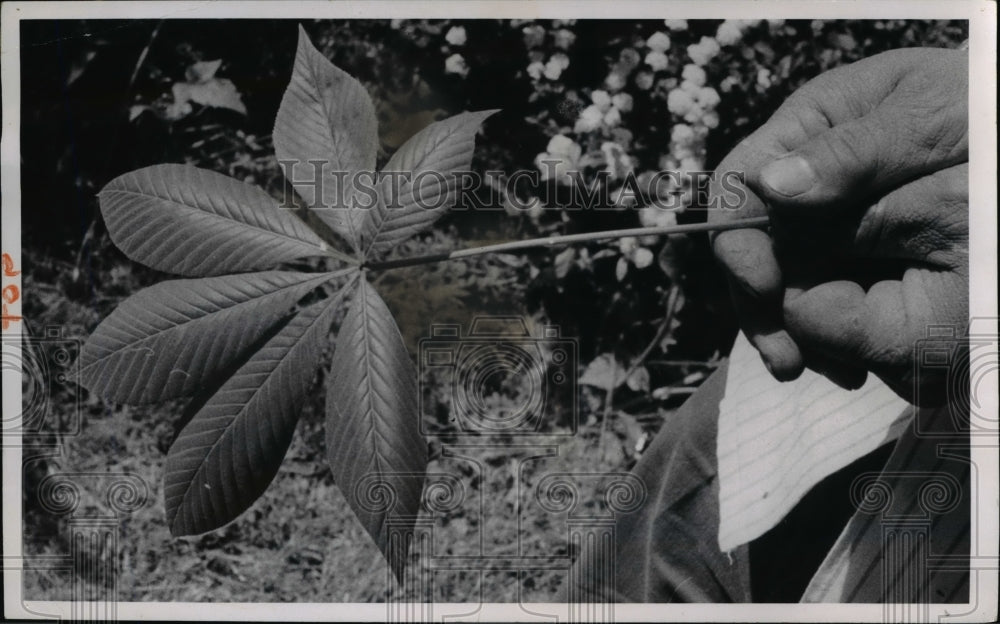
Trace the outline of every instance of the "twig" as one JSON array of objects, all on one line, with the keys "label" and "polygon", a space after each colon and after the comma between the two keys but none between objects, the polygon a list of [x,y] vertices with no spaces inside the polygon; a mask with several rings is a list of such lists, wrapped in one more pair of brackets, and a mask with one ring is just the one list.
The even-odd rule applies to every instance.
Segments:
[{"label": "twig", "polygon": [[425,264],[470,257],[486,254],[507,252],[528,249],[563,246],[575,243],[632,237],[678,234],[764,227],[770,223],[767,216],[741,219],[720,223],[704,223],[624,229],[549,237],[509,242],[433,254],[388,260],[383,262],[367,263],[365,267],[372,270],[383,270]]},{"label": "twig", "polygon": [[[673,320],[680,294],[680,288],[674,284],[669,291],[664,318],[660,324],[654,337],[639,356],[633,360],[623,377],[623,382],[626,383],[631,376],[659,343],[669,330]],[[602,462],[606,460],[605,434],[614,398],[614,389],[617,383],[612,373],[612,379],[607,392],[598,441],[599,452]]]},{"label": "twig", "polygon": [[669,292],[666,307],[666,315],[658,328],[657,332],[641,354],[633,361],[625,375],[626,381],[644,361],[663,338],[670,329],[679,299],[680,291],[679,286],[673,285]]},{"label": "twig", "polygon": [[93,237],[97,220],[95,216],[91,221],[79,246],[76,258],[74,271],[72,275],[74,283],[78,281],[81,273],[81,267],[84,250],[87,246]]},{"label": "twig", "polygon": [[685,360],[649,360],[646,365],[667,366],[679,366],[683,367],[694,366],[709,368],[717,368],[721,364],[717,361]]},{"label": "twig", "polygon": [[135,65],[129,81],[128,91],[130,91],[136,80],[139,72],[149,52],[151,47],[159,32],[163,24],[164,20],[162,19],[158,21],[151,34],[146,45],[141,52]]}]

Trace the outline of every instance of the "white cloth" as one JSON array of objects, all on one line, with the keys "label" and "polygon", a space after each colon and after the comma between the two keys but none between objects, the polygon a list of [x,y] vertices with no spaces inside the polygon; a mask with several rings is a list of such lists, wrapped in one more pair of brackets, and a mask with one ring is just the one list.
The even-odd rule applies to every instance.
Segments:
[{"label": "white cloth", "polygon": [[854,391],[844,390],[817,373],[807,370],[795,381],[782,383],[773,378],[748,340],[740,333],[731,353],[724,397],[720,404],[717,446],[720,499],[719,547],[723,551],[729,551],[762,535],[778,523],[811,488],[826,477],[886,443],[899,437],[913,416],[908,404],[872,374],[862,388]]}]

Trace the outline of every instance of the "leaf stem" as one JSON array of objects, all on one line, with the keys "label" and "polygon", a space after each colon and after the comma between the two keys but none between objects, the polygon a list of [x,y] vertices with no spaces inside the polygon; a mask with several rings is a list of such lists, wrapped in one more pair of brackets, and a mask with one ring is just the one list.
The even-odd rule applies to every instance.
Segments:
[{"label": "leaf stem", "polygon": [[584,242],[642,236],[665,235],[764,227],[769,224],[769,218],[765,216],[741,219],[719,223],[703,223],[623,229],[521,240],[419,256],[394,259],[364,264],[364,268],[372,270],[384,270],[432,263],[494,253],[502,253],[536,248],[555,247]]}]

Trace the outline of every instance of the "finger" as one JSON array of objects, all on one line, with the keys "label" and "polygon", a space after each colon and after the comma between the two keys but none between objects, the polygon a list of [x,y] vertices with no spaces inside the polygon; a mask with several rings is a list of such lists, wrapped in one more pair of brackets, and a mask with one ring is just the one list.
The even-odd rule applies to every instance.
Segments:
[{"label": "finger", "polygon": [[963,163],[920,178],[891,191],[872,206],[852,214],[842,211],[832,215],[807,216],[802,213],[779,213],[774,216],[770,229],[776,255],[783,269],[786,285],[796,271],[800,274],[816,274],[816,260],[826,258],[840,274],[830,273],[828,280],[856,278],[869,284],[882,279],[900,279],[904,268],[916,261],[919,265],[947,269],[956,269],[967,265],[968,245],[968,163]]},{"label": "finger", "polygon": [[763,305],[759,300],[747,295],[745,290],[735,285],[730,277],[730,293],[739,320],[740,328],[757,351],[769,372],[779,381],[790,381],[799,377],[804,369],[802,355],[798,347],[781,324],[781,309],[780,300],[775,306]]},{"label": "finger", "polygon": [[866,291],[854,281],[827,282],[801,292],[789,291],[784,304],[784,322],[789,333],[806,352],[820,354],[849,365],[866,368],[880,377],[899,395],[911,401],[916,394],[913,375],[913,352],[918,340],[926,336],[929,326],[944,323],[957,323],[967,316],[967,292],[963,292],[960,281],[944,271],[911,270],[900,280],[887,280],[876,283]]},{"label": "finger", "polygon": [[[845,362],[829,356],[822,350],[810,349],[804,344],[799,345],[802,355],[804,367],[822,375],[840,387],[849,390],[855,390],[863,386],[867,379],[868,372],[865,368],[854,363]],[[799,284],[794,283],[789,285],[787,297],[793,298],[804,292],[807,288]]]},{"label": "finger", "polygon": [[837,125],[813,138],[787,155],[764,166],[760,171],[758,192],[776,208],[826,207],[853,203],[881,195],[902,183],[968,160],[967,118],[963,99],[941,111],[931,115],[924,114],[914,117],[888,100],[866,116]]},{"label": "finger", "polygon": [[827,356],[820,352],[803,351],[805,367],[822,375],[841,388],[848,390],[855,390],[861,388],[867,380],[868,371],[863,368],[845,363]]},{"label": "finger", "polygon": [[782,327],[781,310],[783,291],[780,270],[771,248],[771,242],[767,233],[754,229],[724,231],[715,240],[714,248],[719,261],[727,268],[730,291],[742,329],[751,343],[760,353],[766,367],[779,380],[786,381],[798,378],[803,368],[801,354],[794,342]]},{"label": "finger", "polygon": [[851,233],[847,248],[855,256],[912,260],[940,268],[954,269],[967,264],[968,244],[968,163],[963,163],[931,174],[899,187],[883,197],[863,214]]},{"label": "finger", "polygon": [[[762,229],[748,228],[715,233],[710,238],[717,259],[727,274],[730,292],[742,329],[751,343],[760,353],[765,364],[777,379],[785,381],[798,377],[803,368],[801,355],[794,342],[782,327],[781,310],[783,291],[781,271],[775,257],[770,236]],[[720,165],[709,189],[712,205],[727,207],[709,211],[709,223],[720,223],[768,214],[765,205],[744,183],[748,172],[754,172],[778,147],[770,144],[765,126],[735,148]]]}]

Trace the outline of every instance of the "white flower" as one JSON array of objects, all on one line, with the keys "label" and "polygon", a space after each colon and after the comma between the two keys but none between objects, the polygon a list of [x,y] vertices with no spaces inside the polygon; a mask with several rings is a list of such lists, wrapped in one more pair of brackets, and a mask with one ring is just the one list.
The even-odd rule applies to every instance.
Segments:
[{"label": "white flower", "polygon": [[669,210],[653,206],[642,207],[638,212],[639,220],[644,227],[665,227],[672,226],[677,224],[676,214],[673,210]]},{"label": "white flower", "polygon": [[582,147],[572,139],[564,135],[556,135],[550,139],[546,149],[548,153],[557,156],[565,157],[575,161],[579,159],[582,153]]},{"label": "white flower", "polygon": [[464,45],[467,40],[467,35],[464,27],[458,26],[453,26],[448,31],[445,36],[446,41],[451,45],[460,46]]},{"label": "white flower", "polygon": [[693,96],[688,92],[681,89],[674,89],[668,93],[667,104],[668,102],[668,110],[672,113],[679,116],[684,116],[696,105]]},{"label": "white flower", "polygon": [[785,23],[785,19],[769,19],[767,20],[769,28],[776,29],[781,28]]},{"label": "white flower", "polygon": [[675,20],[668,19],[664,21],[665,25],[667,26],[669,30],[674,31],[686,30],[688,28],[688,24],[687,20],[683,19],[679,19]]},{"label": "white flower", "polygon": [[696,65],[705,65],[721,51],[717,41],[713,38],[703,36],[699,43],[690,45],[687,48],[688,55]]},{"label": "white flower", "polygon": [[531,25],[523,28],[522,31],[524,35],[524,41],[527,48],[532,48],[540,46],[544,42],[545,34],[545,29],[539,25]]},{"label": "white flower", "polygon": [[693,64],[686,64],[682,71],[682,80],[689,81],[700,87],[706,85],[707,78],[705,70],[700,66]]},{"label": "white flower", "polygon": [[621,72],[613,71],[608,74],[605,80],[605,85],[609,91],[614,92],[621,90],[625,86],[626,78]]},{"label": "white flower", "polygon": [[619,111],[617,108],[611,107],[604,116],[604,123],[609,127],[614,127],[618,125],[621,121],[621,116]]},{"label": "white flower", "polygon": [[669,36],[662,32],[658,31],[652,35],[647,39],[646,44],[651,50],[659,52],[664,52],[670,48],[671,44]]},{"label": "white flower", "polygon": [[689,125],[683,124],[675,124],[671,130],[671,142],[673,143],[686,145],[692,143],[696,138],[695,132]]},{"label": "white flower", "polygon": [[624,255],[629,256],[639,247],[635,237],[622,237],[618,242],[619,251]]},{"label": "white flower", "polygon": [[731,91],[733,87],[739,84],[739,79],[734,76],[728,76],[720,83],[719,88],[723,93],[727,93]]},{"label": "white flower", "polygon": [[668,65],[668,58],[663,52],[657,51],[651,51],[646,56],[644,60],[654,71],[660,71],[666,69]]},{"label": "white flower", "polygon": [[527,72],[532,79],[537,80],[541,78],[543,74],[545,67],[543,63],[535,61],[529,64],[527,68]]},{"label": "white flower", "polygon": [[770,87],[772,83],[771,78],[771,71],[765,68],[760,68],[757,74],[756,82],[761,88],[766,89]]},{"label": "white flower", "polygon": [[639,269],[643,269],[651,265],[654,260],[654,255],[650,250],[644,247],[639,247],[630,257],[631,262]]},{"label": "white flower", "polygon": [[675,143],[670,144],[670,156],[679,161],[681,159],[693,156],[696,154],[695,148],[696,146],[692,143]]},{"label": "white flower", "polygon": [[606,168],[612,179],[620,179],[625,177],[635,167],[632,159],[619,144],[611,141],[607,141],[602,144],[601,148],[606,164]]},{"label": "white flower", "polygon": [[632,96],[626,93],[618,93],[612,97],[612,104],[615,108],[624,113],[631,111],[633,104],[633,100]]},{"label": "white flower", "polygon": [[562,53],[558,53],[553,55],[545,65],[544,72],[545,77],[551,80],[557,80],[561,74],[569,65],[569,57]]},{"label": "white flower", "polygon": [[705,112],[705,110],[696,102],[690,109],[683,117],[686,122],[694,124],[700,122]]},{"label": "white flower", "polygon": [[704,114],[701,121],[707,128],[712,129],[718,127],[719,123],[719,117],[717,112],[713,110],[714,111],[709,111]]},{"label": "white flower", "polygon": [[566,50],[575,42],[576,36],[573,32],[566,29],[559,29],[553,34],[554,38],[554,43],[556,47],[561,49]]},{"label": "white flower", "polygon": [[739,22],[732,20],[725,20],[718,28],[716,34],[717,41],[723,46],[727,46],[734,45],[742,39],[743,31]]},{"label": "white flower", "polygon": [[599,108],[595,105],[590,105],[583,110],[576,122],[574,129],[576,133],[590,132],[599,128],[603,120],[603,115]]},{"label": "white flower", "polygon": [[612,98],[605,90],[594,90],[591,94],[591,99],[594,105],[602,112],[606,112],[612,105]]},{"label": "white flower", "polygon": [[469,70],[468,66],[464,58],[461,54],[453,54],[445,60],[445,73],[457,74],[464,77],[468,74]]},{"label": "white flower", "polygon": [[713,87],[703,87],[697,91],[696,100],[701,107],[708,110],[714,109],[719,103],[721,99],[719,95]]},{"label": "white flower", "polygon": [[569,183],[573,181],[571,173],[577,170],[577,163],[582,153],[582,147],[565,135],[557,135],[551,139],[545,152],[538,154],[535,160],[535,165],[540,170],[542,181],[552,179],[562,183]]},{"label": "white flower", "polygon": [[680,85],[680,89],[689,93],[693,96],[696,97],[701,87],[695,83],[689,80],[683,80]]},{"label": "white flower", "polygon": [[646,71],[641,71],[636,76],[636,86],[642,90],[647,90],[651,88],[653,84],[654,78],[653,73]]},{"label": "white flower", "polygon": [[[645,268],[652,264],[654,257],[651,251],[644,247],[641,247],[636,237],[626,237],[618,240],[618,246],[624,260],[631,263],[640,269]],[[620,259],[619,265],[616,269],[619,281],[627,274],[627,264],[623,270]]]}]

